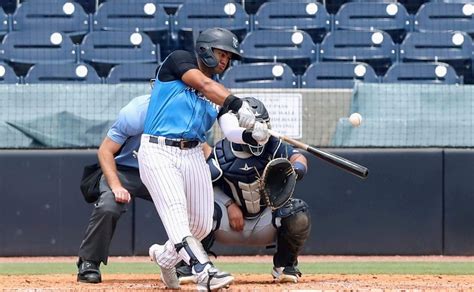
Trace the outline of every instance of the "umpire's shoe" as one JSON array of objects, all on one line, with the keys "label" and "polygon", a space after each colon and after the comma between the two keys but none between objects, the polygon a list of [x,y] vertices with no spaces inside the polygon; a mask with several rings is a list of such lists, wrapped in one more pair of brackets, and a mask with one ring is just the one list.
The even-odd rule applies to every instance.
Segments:
[{"label": "umpire's shoe", "polygon": [[197,287],[198,291],[217,291],[222,288],[228,288],[230,285],[234,281],[234,277],[228,273],[219,271],[218,269],[211,264],[207,264],[209,265],[201,272],[197,274]]},{"label": "umpire's shoe", "polygon": [[156,244],[153,244],[149,249],[149,255],[152,261],[153,261],[160,266],[161,272],[161,279],[167,288],[174,289],[179,289],[180,287],[179,281],[177,276],[175,267],[171,268],[165,268],[158,264],[157,257],[164,252],[164,246]]},{"label": "umpire's shoe", "polygon": [[293,266],[290,266],[286,267],[273,267],[273,269],[271,273],[275,281],[282,283],[296,283],[298,282],[298,278],[302,275],[298,268]]},{"label": "umpire's shoe", "polygon": [[78,282],[91,283],[100,283],[101,281],[101,274],[99,268],[100,263],[98,263],[91,261],[79,259],[77,263],[78,269],[77,280]]}]

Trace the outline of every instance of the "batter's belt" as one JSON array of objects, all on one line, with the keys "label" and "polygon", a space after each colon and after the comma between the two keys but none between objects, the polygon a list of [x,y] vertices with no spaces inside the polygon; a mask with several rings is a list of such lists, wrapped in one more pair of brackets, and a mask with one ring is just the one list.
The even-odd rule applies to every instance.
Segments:
[{"label": "batter's belt", "polygon": [[160,144],[161,141],[163,141],[165,145],[170,146],[177,147],[183,150],[184,149],[190,149],[196,147],[200,144],[200,142],[196,140],[176,140],[163,137],[151,136],[149,138],[149,142],[151,143]]}]

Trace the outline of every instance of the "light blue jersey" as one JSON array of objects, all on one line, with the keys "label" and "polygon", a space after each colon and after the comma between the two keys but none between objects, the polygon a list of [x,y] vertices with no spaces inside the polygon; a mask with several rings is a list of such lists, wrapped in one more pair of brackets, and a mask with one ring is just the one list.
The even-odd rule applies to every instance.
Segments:
[{"label": "light blue jersey", "polygon": [[145,122],[144,133],[150,135],[189,140],[198,140],[202,142],[206,142],[206,132],[211,128],[217,117],[218,111],[218,106],[203,96],[203,95],[187,85],[181,80],[182,74],[191,69],[197,69],[197,62],[194,55],[188,52],[182,51],[174,51],[162,64],[152,92],[148,113]]},{"label": "light blue jersey", "polygon": [[143,133],[144,123],[150,99],[150,95],[143,95],[134,98],[124,107],[120,111],[118,118],[108,131],[107,136],[112,140],[118,144],[123,145],[121,150],[115,158],[116,164],[138,168],[138,160],[133,156],[133,151],[138,151],[140,144],[141,133]]}]

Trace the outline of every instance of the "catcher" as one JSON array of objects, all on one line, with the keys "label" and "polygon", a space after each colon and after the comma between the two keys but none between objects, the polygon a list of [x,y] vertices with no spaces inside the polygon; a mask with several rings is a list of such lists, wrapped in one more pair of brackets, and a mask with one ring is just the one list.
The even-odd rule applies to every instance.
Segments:
[{"label": "catcher", "polygon": [[[298,150],[274,137],[270,137],[266,144],[260,145],[235,144],[225,139],[218,142],[207,161],[210,168],[214,186],[215,197],[214,224],[213,230],[202,242],[205,249],[209,251],[215,239],[220,243],[228,245],[263,246],[276,245],[276,252],[273,258],[274,267],[271,273],[277,282],[298,282],[301,273],[297,267],[297,257],[309,235],[311,227],[311,223],[308,205],[301,199],[292,198],[295,182],[303,178],[307,170],[307,160]],[[270,126],[269,115],[263,103],[254,98],[244,98],[250,105],[256,116],[256,120],[266,123]],[[190,268],[181,262],[177,267],[178,278],[182,284],[194,281]]]}]

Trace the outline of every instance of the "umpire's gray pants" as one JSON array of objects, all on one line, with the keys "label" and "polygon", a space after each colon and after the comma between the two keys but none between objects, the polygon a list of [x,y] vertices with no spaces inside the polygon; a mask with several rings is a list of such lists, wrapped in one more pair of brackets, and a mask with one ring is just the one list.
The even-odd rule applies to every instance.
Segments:
[{"label": "umpire's gray pants", "polygon": [[[94,209],[89,220],[89,224],[79,250],[78,256],[83,260],[88,260],[107,264],[110,244],[118,221],[121,215],[127,211],[129,204],[119,203],[115,202],[115,197],[110,188],[103,174],[100,181],[100,189],[101,195],[98,200],[94,203]],[[128,190],[133,197],[138,197],[147,200],[152,201],[152,200],[146,188],[141,181],[138,169],[131,169],[129,170],[118,170],[118,176],[124,188]]]}]

